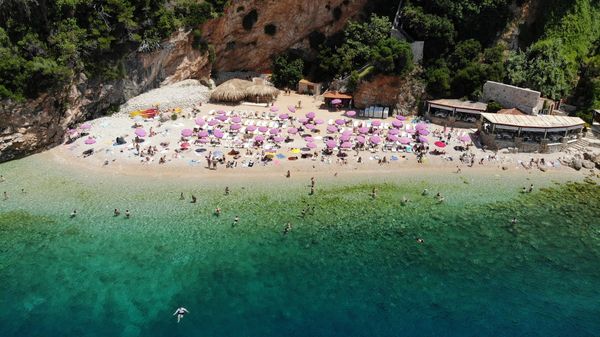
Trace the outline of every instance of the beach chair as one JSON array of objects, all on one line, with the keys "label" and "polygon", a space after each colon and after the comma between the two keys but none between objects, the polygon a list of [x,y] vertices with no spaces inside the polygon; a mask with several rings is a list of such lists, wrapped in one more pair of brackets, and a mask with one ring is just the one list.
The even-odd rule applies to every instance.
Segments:
[{"label": "beach chair", "polygon": [[334,122],[333,119],[329,119],[327,122],[327,125],[333,125]]}]

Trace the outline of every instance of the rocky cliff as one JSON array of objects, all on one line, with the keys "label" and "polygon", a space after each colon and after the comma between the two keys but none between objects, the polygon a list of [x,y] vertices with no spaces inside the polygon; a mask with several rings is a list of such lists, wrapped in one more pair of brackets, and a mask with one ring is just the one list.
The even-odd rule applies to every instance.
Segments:
[{"label": "rocky cliff", "polygon": [[342,30],[349,19],[359,14],[367,2],[367,0],[248,0],[233,0],[222,17],[208,22],[202,26],[203,37],[215,47],[217,59],[212,69],[219,71],[252,70],[264,70],[270,67],[271,57],[292,48],[309,50],[308,38],[310,34],[317,31],[325,35],[330,35]]},{"label": "rocky cliff", "polygon": [[177,32],[168,40],[163,43],[160,50],[150,53],[132,53],[124,61],[125,75],[122,79],[105,82],[89,80],[82,74],[73,79],[72,83],[61,92],[46,93],[41,95],[36,99],[25,102],[0,101],[0,162],[17,158],[60,144],[64,137],[64,133],[67,128],[78,122],[98,116],[112,107],[116,107],[132,97],[163,84],[168,84],[189,78],[208,78],[210,74],[210,64],[207,56],[192,48],[192,38],[189,33]]},{"label": "rocky cliff", "polygon": [[360,83],[354,93],[354,103],[357,108],[364,108],[374,104],[378,104],[393,107],[396,113],[406,114],[418,112],[418,106],[425,91],[425,85],[418,78],[418,68],[414,73],[401,77],[397,76],[377,75],[370,79]]},{"label": "rocky cliff", "polygon": [[[84,120],[99,116],[110,108],[116,107],[132,97],[163,84],[168,84],[190,78],[201,79],[210,77],[211,66],[207,56],[192,47],[193,37],[190,33],[178,32],[163,43],[161,49],[152,53],[131,53],[124,61],[125,77],[115,81],[88,80],[84,75],[77,75],[72,84],[61,92],[44,94],[36,99],[21,103],[6,101],[0,102],[0,162],[24,156],[60,144],[68,127]],[[233,0],[223,16],[207,22],[201,27],[205,40],[215,47],[216,61],[212,68],[218,71],[247,70],[263,70],[269,68],[272,57],[290,48],[309,49],[309,35],[314,32],[330,35],[343,29],[347,21],[360,13],[367,0]]]}]

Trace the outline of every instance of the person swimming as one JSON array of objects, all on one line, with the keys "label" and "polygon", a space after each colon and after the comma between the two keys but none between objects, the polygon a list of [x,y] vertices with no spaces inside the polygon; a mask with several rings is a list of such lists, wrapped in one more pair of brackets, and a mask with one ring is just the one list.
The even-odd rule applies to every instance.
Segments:
[{"label": "person swimming", "polygon": [[236,226],[238,224],[239,220],[239,216],[236,215],[234,219],[234,221],[232,225],[232,226]]},{"label": "person swimming", "polygon": [[511,224],[514,225],[515,225],[519,222],[518,221],[514,216],[512,220],[511,219]]},{"label": "person swimming", "polygon": [[180,321],[184,316],[185,315],[189,313],[189,312],[186,308],[182,307],[181,307],[177,309],[173,315],[174,317],[176,314],[177,318],[177,323],[181,322]]},{"label": "person swimming", "polygon": [[228,186],[226,186],[225,189],[225,195],[229,195],[230,191]]},{"label": "person swimming", "polygon": [[418,238],[416,239],[417,243],[421,243],[420,244],[424,243],[424,240],[422,238]]},{"label": "person swimming", "polygon": [[115,217],[120,215],[120,212],[118,208],[115,208],[114,211],[114,215]]},{"label": "person swimming", "polygon": [[531,184],[527,192],[529,193],[533,192],[534,186],[535,185]]},{"label": "person swimming", "polygon": [[287,224],[284,229],[283,234],[284,235],[286,235],[291,231],[292,227],[291,223],[287,223]]},{"label": "person swimming", "polygon": [[128,218],[130,218],[130,213],[128,209],[126,209],[125,213],[125,217]]},{"label": "person swimming", "polygon": [[191,195],[191,200],[192,198],[191,203],[196,203],[197,199],[194,195]]},{"label": "person swimming", "polygon": [[214,212],[214,213],[216,216],[220,216],[221,214],[221,209],[218,207],[217,207]]},{"label": "person swimming", "polygon": [[424,196],[428,195],[429,192],[428,189],[425,189],[423,190],[421,195]]},{"label": "person swimming", "polygon": [[72,213],[70,215],[71,218],[73,218],[77,215],[77,211],[75,208]]},{"label": "person swimming", "polygon": [[181,192],[179,200],[185,200],[184,194],[185,193]]}]

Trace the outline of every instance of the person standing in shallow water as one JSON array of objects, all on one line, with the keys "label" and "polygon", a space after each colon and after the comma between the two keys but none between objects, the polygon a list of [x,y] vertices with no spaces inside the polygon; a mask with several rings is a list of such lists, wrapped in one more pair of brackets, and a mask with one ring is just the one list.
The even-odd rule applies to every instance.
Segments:
[{"label": "person standing in shallow water", "polygon": [[226,186],[225,189],[225,195],[229,195],[230,191],[228,186]]},{"label": "person standing in shallow water", "polygon": [[236,226],[238,224],[239,220],[239,216],[236,215],[233,222],[232,226]]}]

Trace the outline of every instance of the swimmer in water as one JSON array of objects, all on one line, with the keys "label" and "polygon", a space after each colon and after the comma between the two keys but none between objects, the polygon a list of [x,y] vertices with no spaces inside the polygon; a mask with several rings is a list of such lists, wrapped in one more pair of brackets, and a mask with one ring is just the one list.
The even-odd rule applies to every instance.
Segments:
[{"label": "swimmer in water", "polygon": [[221,212],[221,209],[217,207],[214,212],[216,216],[220,216]]},{"label": "swimmer in water", "polygon": [[73,218],[77,215],[77,211],[75,208],[72,213],[70,215],[71,218]]},{"label": "swimmer in water", "polygon": [[404,196],[403,195],[401,202],[402,205],[406,205],[410,200]]},{"label": "swimmer in water", "polygon": [[115,217],[120,215],[120,212],[118,208],[115,208],[114,211],[114,215]]},{"label": "swimmer in water", "polygon": [[239,220],[239,216],[236,215],[234,219],[234,221],[232,225],[232,226],[236,226],[238,224]]},{"label": "swimmer in water", "polygon": [[185,200],[185,198],[183,192],[181,192],[179,200]]},{"label": "swimmer in water", "polygon": [[8,193],[5,191],[3,194],[4,200],[8,200],[9,196],[8,198]]},{"label": "swimmer in water", "polygon": [[526,193],[527,192],[527,188],[525,187],[523,187],[521,193]]},{"label": "swimmer in water", "polygon": [[173,315],[174,317],[176,314],[177,318],[177,323],[179,323],[181,319],[182,318],[189,312],[186,308],[182,307],[181,307],[177,309]]},{"label": "swimmer in water", "polygon": [[286,177],[286,178],[290,178],[291,176],[290,170],[287,170]]},{"label": "swimmer in water", "polygon": [[197,199],[194,195],[191,195],[191,200],[192,198],[191,203],[196,203]]},{"label": "swimmer in water", "polygon": [[427,193],[429,193],[427,189],[424,189],[422,192],[422,196],[425,196],[429,194]]},{"label": "swimmer in water", "polygon": [[287,223],[287,224],[284,229],[283,234],[284,235],[286,235],[291,231],[292,227],[291,223]]},{"label": "swimmer in water", "polygon": [[518,221],[514,216],[512,220],[511,219],[511,224],[514,225],[515,225],[519,222]]},{"label": "swimmer in water", "polygon": [[125,213],[125,217],[128,218],[130,218],[130,213],[128,209],[126,209]]},{"label": "swimmer in water", "polygon": [[225,195],[229,195],[230,191],[229,192],[229,187],[227,187],[229,186],[225,187]]},{"label": "swimmer in water", "polygon": [[421,243],[420,244],[424,243],[424,240],[422,238],[418,238],[416,239],[417,243]]},{"label": "swimmer in water", "polygon": [[532,184],[531,184],[527,192],[529,193],[533,192],[534,185]]}]

